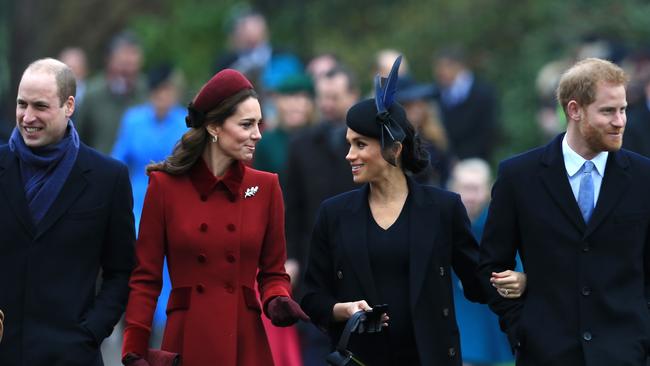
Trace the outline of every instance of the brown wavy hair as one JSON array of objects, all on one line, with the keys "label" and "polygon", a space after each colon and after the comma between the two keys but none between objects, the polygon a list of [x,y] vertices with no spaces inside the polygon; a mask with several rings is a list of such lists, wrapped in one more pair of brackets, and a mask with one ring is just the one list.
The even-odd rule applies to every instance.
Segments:
[{"label": "brown wavy hair", "polygon": [[206,114],[203,126],[196,128],[190,128],[181,138],[176,144],[170,156],[160,162],[149,164],[146,168],[146,175],[153,171],[163,171],[172,175],[181,175],[186,173],[196,162],[202,154],[209,141],[210,137],[205,126],[209,124],[215,124],[219,126],[223,124],[225,120],[234,114],[241,103],[249,98],[259,99],[257,93],[252,89],[244,89],[223,100],[219,105]]}]

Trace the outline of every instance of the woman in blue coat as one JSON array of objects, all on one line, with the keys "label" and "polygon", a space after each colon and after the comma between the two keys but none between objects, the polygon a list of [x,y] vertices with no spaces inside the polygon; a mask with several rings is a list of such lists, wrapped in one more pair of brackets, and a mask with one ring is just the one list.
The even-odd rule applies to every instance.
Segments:
[{"label": "woman in blue coat", "polygon": [[[388,304],[387,326],[382,332],[358,334],[351,336],[349,349],[367,365],[461,365],[458,328],[455,320],[451,274],[452,267],[461,279],[467,298],[478,303],[484,299],[475,272],[478,259],[478,246],[472,235],[467,214],[458,195],[432,187],[417,184],[406,173],[417,173],[428,166],[427,154],[423,151],[402,107],[391,101],[390,75],[385,89],[378,88],[377,98],[362,101],[348,110],[346,138],[351,147],[346,158],[350,164],[354,181],[365,184],[362,188],[333,197],[322,203],[313,232],[302,306],[314,323],[329,334],[333,346],[338,340],[347,320],[357,311],[368,310],[379,304]],[[397,63],[391,75],[396,76]]]}]

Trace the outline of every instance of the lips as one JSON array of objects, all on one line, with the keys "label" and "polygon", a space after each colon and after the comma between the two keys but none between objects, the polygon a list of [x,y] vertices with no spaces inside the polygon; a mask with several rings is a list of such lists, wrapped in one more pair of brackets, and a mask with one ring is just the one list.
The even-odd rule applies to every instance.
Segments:
[{"label": "lips", "polygon": [[360,170],[363,166],[363,164],[358,164],[360,165],[353,165],[351,166],[352,170],[352,174],[358,174]]}]

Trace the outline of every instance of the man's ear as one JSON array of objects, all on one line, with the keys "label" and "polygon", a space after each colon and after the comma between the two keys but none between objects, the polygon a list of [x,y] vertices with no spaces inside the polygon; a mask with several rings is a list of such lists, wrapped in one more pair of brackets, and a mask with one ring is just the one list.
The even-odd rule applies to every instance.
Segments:
[{"label": "man's ear", "polygon": [[66,100],[64,104],[65,110],[65,114],[67,118],[71,117],[74,112],[75,108],[75,99],[73,96],[69,96],[67,100]]},{"label": "man's ear", "polygon": [[571,120],[576,121],[580,121],[582,118],[583,111],[581,106],[579,105],[577,101],[573,100],[572,100],[567,104],[566,111],[567,117]]}]

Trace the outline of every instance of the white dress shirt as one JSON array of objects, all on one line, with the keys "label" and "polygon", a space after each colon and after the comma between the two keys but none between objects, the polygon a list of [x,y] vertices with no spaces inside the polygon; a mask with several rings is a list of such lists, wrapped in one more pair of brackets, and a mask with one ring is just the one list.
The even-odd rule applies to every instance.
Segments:
[{"label": "white dress shirt", "polygon": [[[568,144],[566,134],[565,135],[562,142],[562,149],[565,167],[570,184],[577,203],[580,186],[581,176],[583,172],[583,166],[586,160],[572,149]],[[594,168],[591,173],[594,186],[594,205],[596,205],[598,199],[603,177],[605,172],[606,164],[609,152],[603,151],[590,160],[594,163]]]}]

